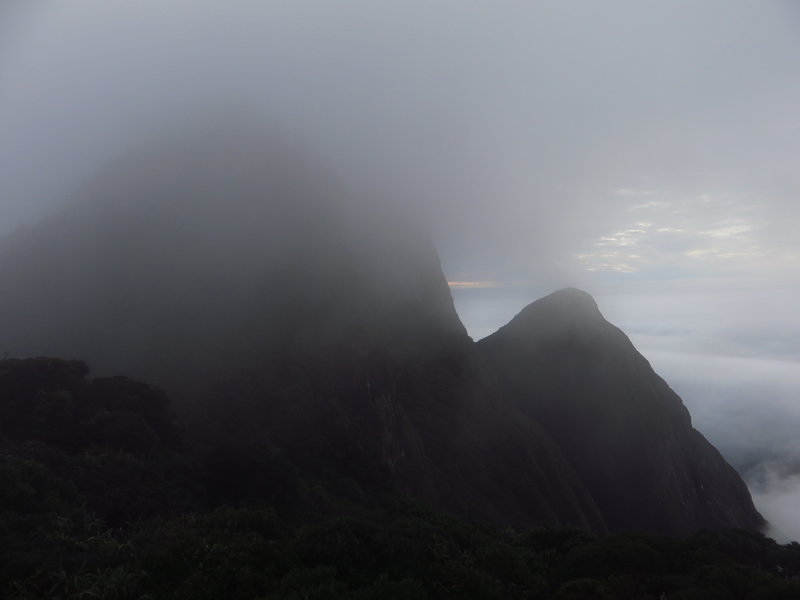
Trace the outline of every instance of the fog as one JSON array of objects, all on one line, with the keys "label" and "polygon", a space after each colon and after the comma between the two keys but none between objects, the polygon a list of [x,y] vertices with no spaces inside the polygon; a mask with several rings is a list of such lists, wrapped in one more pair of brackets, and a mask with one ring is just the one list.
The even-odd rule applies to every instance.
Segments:
[{"label": "fog", "polygon": [[182,0],[111,3],[99,1],[37,3],[4,1],[0,8],[0,231],[6,234],[59,208],[118,157],[184,122],[229,118],[263,127],[303,151],[364,197],[419,213],[433,232],[463,320],[475,339],[490,333],[530,301],[560,286],[575,285],[594,293],[606,317],[624,330],[691,408],[695,423],[748,477],[759,505],[781,538],[797,536],[798,522],[785,503],[798,491],[791,432],[800,424],[798,365],[800,349],[795,307],[800,305],[800,202],[800,118],[800,8],[795,2],[690,1],[528,2],[239,1],[216,3]]}]

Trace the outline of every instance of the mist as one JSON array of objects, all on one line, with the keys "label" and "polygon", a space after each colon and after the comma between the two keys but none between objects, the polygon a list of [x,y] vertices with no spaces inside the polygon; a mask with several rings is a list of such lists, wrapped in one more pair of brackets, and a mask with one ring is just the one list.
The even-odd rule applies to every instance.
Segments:
[{"label": "mist", "polygon": [[579,3],[439,4],[377,2],[228,3],[224,8],[187,2],[145,3],[123,7],[88,1],[79,7],[60,5],[30,8],[0,71],[0,130],[5,141],[2,179],[7,184],[1,213],[7,230],[62,201],[66,189],[91,176],[103,159],[189,112],[250,112],[273,124],[350,180],[371,188],[384,201],[420,206],[440,233],[438,243],[450,273],[529,279],[546,274],[572,279],[583,267],[574,255],[590,253],[592,241],[611,234],[632,207],[656,192],[696,210],[702,193],[743,204],[758,203],[755,217],[767,221],[758,237],[793,243],[782,219],[772,219],[773,213],[798,215],[792,199],[797,123],[791,117],[799,87],[793,68],[799,52],[794,34],[798,16],[790,3],[710,3],[701,8],[685,3],[616,2],[604,7],[586,7]]},{"label": "mist", "polygon": [[[236,123],[231,128],[263,131],[330,175],[344,195],[415,216],[431,230],[463,322],[475,339],[487,336],[535,298],[570,284],[594,293],[607,319],[622,328],[688,405],[696,425],[746,477],[777,538],[796,539],[800,525],[787,506],[798,491],[792,431],[800,424],[799,335],[795,309],[800,303],[800,170],[800,70],[800,7],[789,1],[640,2],[623,0],[600,4],[573,2],[283,2],[236,1],[216,4],[188,1],[120,3],[87,0],[78,4],[3,2],[0,19],[0,234],[12,233],[76,201],[115,162],[196,122]],[[369,223],[368,208],[357,204],[355,221]]]}]

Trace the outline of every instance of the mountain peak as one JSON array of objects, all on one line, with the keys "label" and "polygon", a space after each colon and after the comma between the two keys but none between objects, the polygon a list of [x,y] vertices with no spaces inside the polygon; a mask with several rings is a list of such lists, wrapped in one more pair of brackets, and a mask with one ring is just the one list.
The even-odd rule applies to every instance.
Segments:
[{"label": "mountain peak", "polygon": [[557,310],[561,312],[573,314],[600,315],[599,310],[596,302],[590,294],[577,288],[571,287],[567,287],[554,292],[532,303],[529,308],[536,307],[537,310]]},{"label": "mountain peak", "polygon": [[478,348],[498,378],[504,395],[526,416],[544,428],[586,487],[610,530],[643,529],[684,534],[703,527],[735,527],[758,528],[762,522],[740,477],[702,435],[692,428],[689,414],[681,401],[621,331],[603,318],[592,296],[578,289],[568,287],[534,302],[494,334],[478,342]]},{"label": "mountain peak", "polygon": [[529,304],[508,323],[490,337],[503,336],[527,336],[534,332],[541,335],[547,332],[560,333],[571,330],[587,331],[610,326],[601,313],[594,298],[588,292],[572,287],[568,287],[552,293]]}]

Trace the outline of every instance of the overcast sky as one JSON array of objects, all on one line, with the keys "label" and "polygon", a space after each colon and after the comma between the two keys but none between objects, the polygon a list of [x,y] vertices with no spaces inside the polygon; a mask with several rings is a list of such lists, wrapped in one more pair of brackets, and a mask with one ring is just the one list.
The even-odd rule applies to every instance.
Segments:
[{"label": "overcast sky", "polygon": [[7,232],[54,209],[114,157],[166,124],[205,111],[259,117],[320,159],[344,180],[383,201],[413,206],[426,213],[442,256],[462,317],[474,338],[488,334],[534,298],[566,284],[592,291],[608,318],[623,328],[692,408],[696,424],[732,455],[746,451],[732,441],[745,438],[751,446],[788,444],[793,437],[765,426],[739,434],[743,425],[766,413],[800,425],[800,388],[796,376],[800,353],[800,235],[800,2],[786,1],[693,0],[580,2],[425,0],[254,1],[140,0],[136,2],[3,0],[0,4],[0,232]]}]

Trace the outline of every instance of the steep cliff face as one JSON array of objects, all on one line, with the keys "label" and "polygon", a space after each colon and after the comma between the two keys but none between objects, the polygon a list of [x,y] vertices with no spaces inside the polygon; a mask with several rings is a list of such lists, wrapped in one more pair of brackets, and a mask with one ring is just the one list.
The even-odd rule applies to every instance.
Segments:
[{"label": "steep cliff face", "polygon": [[602,317],[593,299],[584,292],[568,288],[532,303],[500,330],[477,344],[481,353],[497,372],[506,396],[522,412],[539,423],[550,434],[586,486],[612,530],[643,529],[681,534],[705,527],[735,527],[756,528],[763,524],[740,477],[691,424],[690,416],[681,400],[652,369],[624,334]]}]

